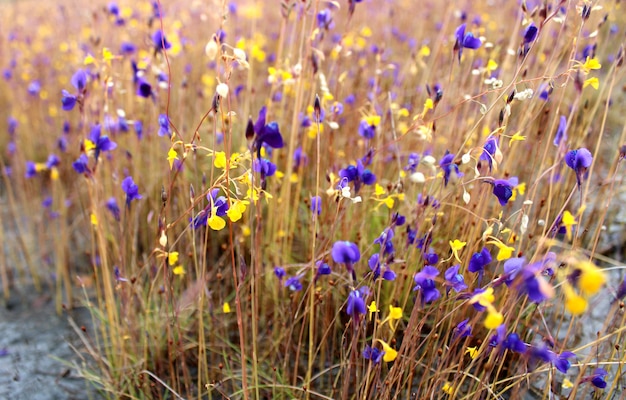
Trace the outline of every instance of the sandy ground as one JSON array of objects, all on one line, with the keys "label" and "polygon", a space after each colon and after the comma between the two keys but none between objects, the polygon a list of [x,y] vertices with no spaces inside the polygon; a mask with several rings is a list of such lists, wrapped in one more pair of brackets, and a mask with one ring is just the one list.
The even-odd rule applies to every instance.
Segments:
[{"label": "sandy ground", "polygon": [[79,349],[83,347],[77,335],[68,322],[69,315],[80,325],[89,326],[90,317],[86,309],[77,309],[57,317],[54,302],[50,295],[38,294],[32,288],[21,293],[15,293],[9,301],[0,300],[0,399],[46,400],[51,399],[81,399],[100,398],[84,379],[80,378],[71,363],[80,365],[82,361],[71,346]]}]

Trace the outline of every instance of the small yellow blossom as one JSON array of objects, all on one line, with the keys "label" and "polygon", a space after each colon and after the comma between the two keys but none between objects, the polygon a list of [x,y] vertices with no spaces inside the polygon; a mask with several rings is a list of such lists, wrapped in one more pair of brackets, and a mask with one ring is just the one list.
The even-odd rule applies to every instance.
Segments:
[{"label": "small yellow blossom", "polygon": [[378,126],[381,120],[381,117],[377,115],[372,115],[371,116],[367,116],[366,115],[365,120],[369,126]]},{"label": "small yellow blossom", "polygon": [[476,346],[472,347],[467,347],[465,353],[470,355],[471,359],[475,359],[479,353],[479,352]]},{"label": "small yellow blossom", "polygon": [[231,310],[230,306],[228,302],[224,302],[222,309],[223,313],[227,314],[231,312]]},{"label": "small yellow blossom", "polygon": [[389,309],[390,309],[389,318],[393,320],[398,320],[402,318],[403,311],[401,307],[395,307],[391,305],[390,304]]},{"label": "small yellow blossom", "polygon": [[597,77],[591,77],[593,78],[589,78],[584,81],[583,88],[585,88],[588,86],[590,86],[596,90],[600,89],[599,88],[599,81]]},{"label": "small yellow blossom", "polygon": [[178,263],[179,255],[179,253],[175,251],[173,252],[169,252],[168,255],[168,264],[171,266],[173,266]]},{"label": "small yellow blossom", "polygon": [[442,391],[447,394],[449,395],[453,395],[454,393],[454,389],[451,383],[446,381],[442,388]]},{"label": "small yellow blossom", "polygon": [[98,225],[98,221],[97,217],[95,213],[91,213],[90,218],[91,223],[93,226],[97,226]]},{"label": "small yellow blossom", "polygon": [[390,346],[385,342],[381,340],[378,340],[381,344],[385,353],[382,359],[386,362],[391,362],[395,360],[397,358],[398,352]]},{"label": "small yellow blossom", "polygon": [[173,167],[174,160],[178,159],[176,150],[173,149],[175,148],[170,148],[170,149],[168,152],[167,159],[169,163],[170,167],[170,171]]},{"label": "small yellow blossom", "polygon": [[577,224],[575,217],[568,211],[566,210],[563,214],[561,222],[564,227],[565,227],[568,240],[571,240],[572,236],[572,227]]},{"label": "small yellow blossom", "polygon": [[585,74],[587,74],[592,70],[598,70],[601,68],[601,64],[599,62],[597,58],[591,58],[587,56],[586,60],[585,61],[581,66],[582,69]]},{"label": "small yellow blossom", "polygon": [[583,294],[588,296],[597,293],[607,280],[603,271],[592,263],[587,261],[583,261],[576,266],[582,271],[579,279],[579,283],[580,289]]},{"label": "small yellow blossom", "polygon": [[211,216],[207,219],[208,224],[211,228],[212,229],[217,231],[221,230],[225,227],[226,223],[224,219],[222,217],[218,216],[217,216],[214,211]]},{"label": "small yellow blossom", "polygon": [[215,153],[214,166],[217,168],[223,169],[226,168],[226,157],[224,152],[220,151]]},{"label": "small yellow blossom", "polygon": [[489,244],[493,244],[497,246],[499,250],[497,255],[496,257],[497,261],[501,261],[506,260],[512,257],[515,250],[515,248],[506,245],[500,241],[494,238],[496,240],[493,240],[486,243]]},{"label": "small yellow blossom", "polygon": [[373,299],[372,302],[368,305],[369,317],[371,321],[371,319],[373,314],[379,312],[379,309],[378,309],[375,301]]},{"label": "small yellow blossom", "polygon": [[240,218],[241,220],[242,216],[246,209],[246,205],[250,203],[249,202],[244,200],[235,200],[231,205],[227,211],[227,215],[232,222],[237,222]]},{"label": "small yellow blossom", "polygon": [[496,310],[491,306],[492,307],[488,307],[487,315],[484,321],[484,326],[488,329],[495,329],[502,324],[503,320],[504,319],[502,314]]},{"label": "small yellow blossom", "polygon": [[456,239],[453,241],[449,241],[449,244],[452,250],[453,254],[457,261],[461,262],[458,253],[461,250],[466,246],[467,242],[461,242],[460,240]]},{"label": "small yellow blossom", "polygon": [[567,378],[566,377],[563,381],[562,386],[565,389],[569,389],[573,387],[573,383]]},{"label": "small yellow blossom", "polygon": [[183,266],[181,265],[179,265],[172,270],[172,271],[174,274],[175,275],[180,276],[185,274],[185,271]]},{"label": "small yellow blossom", "polygon": [[492,304],[495,299],[495,297],[493,293],[494,291],[493,287],[489,287],[483,292],[479,293],[475,295],[470,298],[470,303],[472,304],[477,303],[484,307],[488,307],[487,306]]},{"label": "small yellow blossom", "polygon": [[586,299],[579,295],[575,293],[572,287],[567,284],[564,284],[563,288],[566,299],[565,303],[565,307],[571,314],[575,315],[579,315],[585,312],[587,308],[587,303]]}]

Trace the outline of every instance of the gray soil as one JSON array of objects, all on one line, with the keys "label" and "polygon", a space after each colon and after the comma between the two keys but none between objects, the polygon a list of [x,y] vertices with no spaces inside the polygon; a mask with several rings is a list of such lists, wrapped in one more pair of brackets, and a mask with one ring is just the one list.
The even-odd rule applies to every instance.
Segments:
[{"label": "gray soil", "polygon": [[59,399],[85,399],[100,398],[92,386],[78,375],[75,365],[81,366],[84,362],[74,349],[83,350],[83,346],[75,330],[70,326],[68,318],[71,317],[79,327],[83,324],[89,326],[90,316],[86,309],[66,311],[60,316],[56,315],[54,302],[50,295],[38,294],[32,287],[19,293],[13,293],[9,301],[0,300],[0,399],[48,400]]}]

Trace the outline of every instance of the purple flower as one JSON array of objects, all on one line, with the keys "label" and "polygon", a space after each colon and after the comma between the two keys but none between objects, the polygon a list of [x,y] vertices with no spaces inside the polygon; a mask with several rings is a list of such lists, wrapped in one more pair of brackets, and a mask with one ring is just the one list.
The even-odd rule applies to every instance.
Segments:
[{"label": "purple flower", "polygon": [[358,132],[359,135],[367,139],[373,139],[375,135],[376,131],[376,127],[377,126],[368,124],[366,120],[362,120],[359,125]]},{"label": "purple flower", "polygon": [[51,154],[50,154],[46,162],[46,168],[50,169],[59,165],[60,164],[60,160],[57,155]]},{"label": "purple flower", "polygon": [[503,266],[504,270],[504,281],[509,287],[521,271],[526,261],[526,260],[523,256],[518,258],[511,258],[506,260]]},{"label": "purple flower", "polygon": [[407,164],[404,168],[404,170],[409,171],[412,173],[416,171],[417,167],[419,164],[420,159],[420,155],[417,153],[410,153],[407,160]]},{"label": "purple flower", "polygon": [[138,186],[134,182],[132,177],[128,176],[123,180],[121,185],[122,189],[126,194],[126,205],[129,206],[132,200],[137,200],[142,199],[142,195],[140,195],[138,191]]},{"label": "purple flower", "polygon": [[392,255],[394,252],[394,248],[392,240],[394,236],[394,230],[391,228],[386,228],[377,239],[374,240],[374,244],[378,244],[380,245],[384,255]]},{"label": "purple flower", "polygon": [[[496,334],[492,335],[489,342],[489,346],[494,348],[504,344],[504,342],[506,339],[506,328],[505,324],[500,324],[496,329]],[[480,289],[481,292],[484,292],[485,290]],[[481,306],[484,311],[485,307]],[[478,292],[478,290],[474,292]]]},{"label": "purple flower", "polygon": [[79,92],[83,92],[86,88],[88,77],[86,70],[78,69],[71,78],[70,82]]},{"label": "purple flower", "polygon": [[286,273],[283,267],[275,267],[274,269],[274,273],[275,275],[281,282],[284,277],[285,277]]},{"label": "purple flower", "polygon": [[[374,280],[378,279],[381,274],[381,270],[380,257],[379,253],[374,253],[368,261],[368,265],[373,273]],[[384,265],[385,269],[383,273],[382,272],[382,277],[384,280],[391,281],[395,280],[396,276],[395,272],[393,272],[386,264]]]},{"label": "purple flower", "polygon": [[434,280],[439,274],[438,269],[432,266],[426,266],[414,276],[414,280],[415,284],[414,291],[419,291],[422,305],[430,303],[440,298],[441,295],[438,289],[436,289]]},{"label": "purple flower", "polygon": [[360,259],[360,252],[356,244],[348,241],[338,241],[333,244],[331,253],[333,259],[336,263],[351,264],[358,262]]},{"label": "purple flower", "polygon": [[577,356],[575,354],[571,352],[566,351],[564,352],[563,352],[557,356],[555,355],[552,361],[552,362],[556,369],[565,374],[567,372],[571,365],[570,361],[567,359],[572,358]]},{"label": "purple flower", "polygon": [[27,178],[31,178],[36,176],[37,174],[37,164],[31,161],[27,161],[26,163],[25,172],[25,177]]},{"label": "purple flower", "polygon": [[90,134],[90,140],[94,145],[94,157],[97,162],[100,152],[106,151],[110,151],[114,150],[117,146],[117,144],[109,139],[109,137],[105,135],[101,135],[101,128],[100,124],[97,124],[92,127]]},{"label": "purple flower", "polygon": [[162,137],[168,135],[166,136],[171,137],[170,123],[169,120],[168,116],[165,114],[160,114],[158,118],[159,127],[158,136]]},{"label": "purple flower", "polygon": [[153,44],[155,49],[155,52],[158,52],[164,49],[166,50],[171,48],[171,44],[168,42],[163,32],[159,29],[152,35]]},{"label": "purple flower", "polygon": [[294,168],[297,168],[296,169],[300,167],[300,165],[307,165],[308,163],[308,159],[307,155],[303,151],[301,145],[294,150]]},{"label": "purple flower", "polygon": [[114,266],[114,274],[116,281],[121,282],[128,282],[128,279],[122,277],[121,274],[120,270],[118,266]]},{"label": "purple flower", "polygon": [[561,116],[560,119],[559,125],[557,130],[553,144],[558,147],[561,143],[565,143],[567,140],[567,120],[565,116]]},{"label": "purple flower", "polygon": [[498,147],[498,139],[494,136],[490,136],[486,141],[483,147],[483,152],[480,157],[480,160],[484,160],[488,162],[490,172],[492,169],[493,161],[497,151]]},{"label": "purple flower", "polygon": [[66,90],[62,90],[62,96],[61,101],[63,110],[68,111],[72,110],[75,106],[78,100],[77,96],[71,94]]},{"label": "purple flower", "polygon": [[130,55],[136,52],[136,47],[133,43],[129,42],[123,42],[120,46],[120,52],[121,54]]},{"label": "purple flower", "polygon": [[526,28],[524,31],[523,36],[524,40],[522,44],[527,45],[533,42],[536,38],[538,33],[538,29],[532,21]]},{"label": "purple flower", "polygon": [[572,150],[567,153],[565,157],[565,161],[568,166],[575,171],[577,180],[578,187],[580,187],[583,175],[591,165],[593,160],[591,153],[585,148],[580,148],[576,150]]},{"label": "purple flower", "polygon": [[299,279],[299,277],[295,276],[290,278],[289,278],[285,281],[284,286],[288,288],[289,290],[294,291],[299,291],[302,289],[302,285]]},{"label": "purple flower", "polygon": [[331,267],[326,263],[320,260],[316,262],[317,270],[317,276],[328,275],[332,273]]},{"label": "purple flower", "polygon": [[376,177],[370,170],[365,168],[361,160],[357,160],[357,166],[351,165],[339,171],[339,177],[348,182],[354,182],[355,192],[359,191],[362,184],[369,185],[373,185],[376,181]]},{"label": "purple flower", "polygon": [[365,359],[372,361],[373,364],[377,364],[380,363],[385,353],[384,351],[374,347],[375,348],[368,346],[370,345],[366,345],[364,349],[362,354]]},{"label": "purple flower", "polygon": [[253,148],[257,150],[257,158],[261,158],[260,153],[261,146],[264,144],[275,149],[284,147],[283,139],[277,122],[271,122],[266,124],[266,116],[267,110],[265,106],[260,109],[256,123],[254,125],[254,131],[256,135]]},{"label": "purple flower", "polygon": [[338,241],[333,244],[331,252],[332,257],[335,262],[341,264],[345,264],[349,272],[351,272],[354,280],[356,281],[356,274],[353,269],[353,264],[360,260],[360,252],[356,244],[348,241]]},{"label": "purple flower", "polygon": [[454,162],[454,155],[447,150],[446,153],[439,162],[439,166],[443,169],[444,175],[444,186],[447,186],[450,178],[451,172],[454,170],[457,176],[460,177],[464,175],[459,171],[459,167]]},{"label": "purple flower", "polygon": [[116,200],[113,196],[107,200],[106,204],[106,208],[113,214],[114,218],[118,221],[120,220],[120,210]]},{"label": "purple flower", "polygon": [[259,158],[254,160],[253,165],[253,171],[261,173],[263,177],[269,177],[274,175],[277,169],[276,165],[269,160],[264,158]]},{"label": "purple flower", "polygon": [[584,378],[586,382],[587,381],[591,381],[592,385],[600,389],[602,389],[606,388],[607,384],[606,380],[605,382],[605,378],[608,374],[608,373],[605,369],[601,368],[596,368],[593,373],[593,374],[586,378]]},{"label": "purple flower", "polygon": [[455,41],[454,51],[458,51],[458,59],[460,63],[462,53],[464,48],[473,49],[477,49],[481,47],[482,43],[480,39],[475,37],[471,32],[465,32],[467,24],[463,23],[456,29],[455,33],[456,43]]},{"label": "purple flower", "polygon": [[452,337],[453,339],[454,340],[458,338],[460,339],[471,336],[471,334],[472,330],[471,325],[468,324],[469,320],[469,318],[462,321],[454,328]]},{"label": "purple flower", "polygon": [[312,197],[311,198],[311,203],[310,208],[313,215],[320,215],[322,210],[322,200],[320,196],[314,196]]},{"label": "purple flower", "polygon": [[509,333],[503,343],[504,348],[513,352],[520,353],[525,353],[527,346],[525,342],[520,339],[517,333],[511,332],[513,333]]},{"label": "purple flower", "polygon": [[518,180],[515,176],[507,180],[499,179],[494,180],[492,184],[493,186],[493,194],[498,198],[499,202],[502,206],[506,205],[513,194],[513,188],[518,185]]},{"label": "purple flower", "polygon": [[143,78],[139,78],[137,82],[137,90],[136,94],[144,98],[148,98],[152,96],[152,88],[150,84],[144,79]]},{"label": "purple flower", "polygon": [[448,268],[444,274],[445,279],[447,288],[446,290],[448,293],[451,287],[453,289],[458,293],[468,288],[464,281],[464,276],[458,272],[460,268],[459,264],[455,265],[455,266]]},{"label": "purple flower", "polygon": [[39,94],[41,90],[41,83],[37,80],[33,80],[28,86],[27,90],[30,95],[35,96]]},{"label": "purple flower", "polygon": [[77,160],[72,163],[72,166],[78,174],[85,174],[90,172],[90,170],[88,166],[88,159],[87,155],[83,154],[81,154]]},{"label": "purple flower", "polygon": [[492,261],[492,257],[488,249],[485,246],[480,252],[474,253],[470,259],[468,267],[468,271],[474,273],[478,273],[478,279],[479,285],[484,273],[484,268]]},{"label": "purple flower", "polygon": [[369,291],[368,287],[362,287],[357,290],[352,290],[349,295],[347,301],[346,309],[346,313],[358,321],[360,316],[366,313],[366,308],[365,299],[368,295]]}]

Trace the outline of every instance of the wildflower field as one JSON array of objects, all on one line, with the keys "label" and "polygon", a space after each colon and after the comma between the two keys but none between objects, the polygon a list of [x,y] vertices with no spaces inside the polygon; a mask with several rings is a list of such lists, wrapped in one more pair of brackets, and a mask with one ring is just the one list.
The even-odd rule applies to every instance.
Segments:
[{"label": "wildflower field", "polygon": [[[342,0],[204,0],[34,1],[0,2],[0,278],[3,301],[22,291],[52,294],[57,314],[71,319],[71,309],[87,308],[92,323],[75,326],[76,359],[61,360],[84,381],[85,398],[166,399],[623,399],[626,394],[626,256],[624,162],[626,156],[624,44],[626,36],[626,5],[617,0],[482,0],[478,1]],[[0,359],[13,350],[0,347]]]}]

